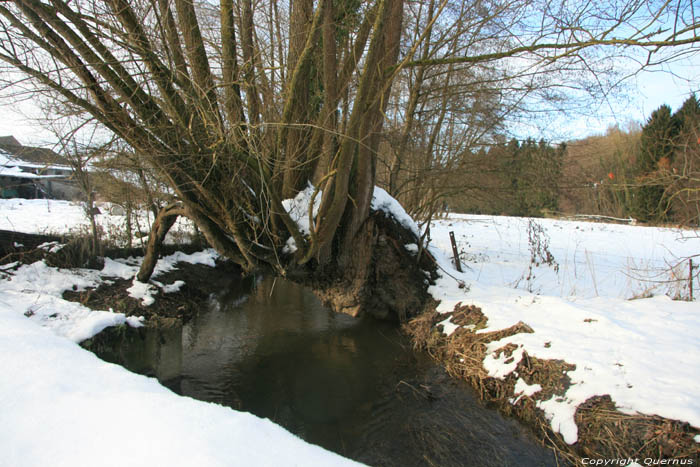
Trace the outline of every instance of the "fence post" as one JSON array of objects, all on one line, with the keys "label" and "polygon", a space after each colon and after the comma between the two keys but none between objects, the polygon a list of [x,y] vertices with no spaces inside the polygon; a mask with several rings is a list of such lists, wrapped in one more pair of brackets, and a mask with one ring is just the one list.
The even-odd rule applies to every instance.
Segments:
[{"label": "fence post", "polygon": [[459,255],[455,238],[454,233],[453,231],[450,231],[449,234],[452,247],[454,260],[457,271],[462,272],[463,272],[461,266],[460,262]]},{"label": "fence post", "polygon": [[689,289],[690,301],[693,301],[693,261],[692,259],[693,258],[689,259]]}]

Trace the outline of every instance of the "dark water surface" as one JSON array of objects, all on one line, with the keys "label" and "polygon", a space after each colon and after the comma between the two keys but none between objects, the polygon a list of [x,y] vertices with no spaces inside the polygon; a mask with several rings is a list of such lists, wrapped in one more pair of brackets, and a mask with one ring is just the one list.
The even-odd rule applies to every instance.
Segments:
[{"label": "dark water surface", "polygon": [[279,279],[266,279],[258,283],[228,288],[226,293],[212,295],[200,315],[183,326],[125,334],[93,349],[104,359],[117,362],[136,372],[154,375],[165,385],[180,394],[229,406],[270,419],[310,442],[370,465],[540,466],[557,465],[550,451],[540,446],[524,428],[483,405],[466,384],[449,379],[426,355],[412,351],[407,341],[393,325],[368,319],[360,320],[330,312],[306,289]]}]

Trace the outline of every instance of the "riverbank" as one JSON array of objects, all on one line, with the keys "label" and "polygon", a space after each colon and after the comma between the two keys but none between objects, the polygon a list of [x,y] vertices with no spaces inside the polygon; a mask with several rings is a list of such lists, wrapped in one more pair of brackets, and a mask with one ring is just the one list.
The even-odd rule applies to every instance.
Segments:
[{"label": "riverbank", "polygon": [[[161,312],[182,300],[197,295],[196,281],[188,291],[184,283],[167,283],[164,275],[174,272],[182,262],[214,265],[215,255],[204,252],[190,255],[178,254],[163,258],[159,266],[161,274],[150,287],[125,287],[126,276],[133,276],[136,266],[133,259],[114,260],[106,258],[102,269],[61,269],[47,265],[44,259],[25,265],[15,262],[3,264],[0,283],[0,366],[0,398],[4,405],[0,413],[2,465],[23,466],[49,465],[100,466],[138,465],[227,466],[233,462],[242,465],[359,465],[338,455],[307,443],[270,421],[219,405],[179,396],[152,379],[132,373],[120,366],[105,362],[76,344],[98,334],[106,328],[142,327],[147,323],[154,326],[160,319],[185,321],[190,310],[180,309],[161,319],[158,307],[149,309],[143,302],[154,304],[161,301]],[[92,310],[78,302],[64,300],[64,293],[87,304],[114,303],[129,315],[107,308]],[[176,301],[169,302],[171,293],[181,294]],[[195,267],[189,277],[195,281],[198,274]]]},{"label": "riverbank", "polygon": [[[619,459],[635,459],[638,465],[698,465],[698,430],[685,422],[652,415],[624,413],[616,407],[609,395],[593,396],[575,408],[574,419],[577,429],[576,441],[571,443],[559,432],[552,429],[552,418],[542,409],[542,404],[555,399],[565,400],[567,392],[572,386],[572,379],[567,375],[577,367],[562,360],[540,359],[529,355],[515,344],[498,345],[500,340],[523,333],[533,333],[533,329],[523,322],[502,330],[480,333],[487,320],[479,308],[472,306],[460,306],[450,313],[429,312],[405,324],[403,329],[411,338],[416,348],[427,351],[434,359],[443,365],[451,376],[468,382],[477,392],[481,398],[506,415],[516,417],[531,428],[544,443],[555,450],[560,460],[573,465],[596,465],[592,462]],[[513,371],[501,378],[490,376],[483,363],[491,353],[513,367]],[[448,336],[444,331],[446,325],[460,326]],[[635,465],[630,462],[621,465]]]},{"label": "riverbank", "polygon": [[[290,294],[275,298],[275,294],[291,287],[279,280],[245,285],[230,264],[219,261],[211,250],[187,255],[179,253],[161,258],[149,293],[135,293],[132,277],[138,265],[137,258],[105,258],[102,269],[63,269],[47,266],[44,259],[30,264],[7,264],[3,268],[10,281],[0,283],[0,290],[14,309],[0,307],[3,339],[9,336],[4,354],[13,363],[0,369],[11,372],[16,388],[0,384],[0,396],[12,398],[11,409],[0,417],[10,427],[23,412],[35,421],[41,411],[49,412],[41,426],[26,423],[0,442],[7,449],[31,434],[35,443],[61,460],[76,465],[115,465],[121,462],[184,465],[201,456],[205,465],[221,465],[225,453],[214,453],[226,436],[210,434],[216,429],[229,430],[234,421],[224,424],[225,410],[178,450],[179,460],[169,453],[151,453],[136,461],[145,444],[132,438],[146,436],[143,429],[164,431],[148,438],[161,446],[180,441],[181,430],[194,419],[190,412],[202,410],[186,397],[185,409],[161,387],[162,396],[153,396],[152,379],[144,378],[145,388],[133,388],[139,377],[102,361],[86,357],[70,340],[114,363],[124,364],[124,356],[147,360],[145,365],[126,366],[134,371],[164,379],[175,385],[202,386],[204,397],[188,392],[189,396],[239,408],[257,392],[275,408],[269,412],[250,411],[287,427],[290,422],[309,436],[310,423],[337,424],[337,428],[315,427],[317,443],[342,431],[340,443],[331,449],[372,465],[490,465],[555,465],[546,449],[541,448],[518,424],[482,407],[469,389],[453,382],[424,357],[408,350],[409,346],[389,323],[371,323],[327,311],[310,292],[295,286],[292,292],[304,305],[289,311]],[[317,457],[287,440],[278,441],[285,431],[269,436],[269,443],[280,444],[264,454],[248,451],[259,448],[260,429],[236,436],[252,437],[249,447],[244,439],[236,442],[241,465],[345,465],[346,459]],[[321,326],[324,321],[344,323],[341,328],[291,344],[281,337],[297,334],[289,329],[261,334],[257,345],[245,326],[263,326]],[[217,368],[214,362],[230,362],[247,358],[253,380],[240,389],[242,396],[238,403],[231,403],[230,382],[218,383],[217,378],[231,377],[231,367]],[[93,443],[80,459],[65,452],[64,444],[74,437]],[[41,453],[27,452],[23,458],[9,457],[14,465],[40,465],[49,461]],[[324,367],[332,372],[315,382],[312,360],[333,357]],[[25,335],[12,339],[20,322],[53,338],[47,339]],[[212,294],[231,295],[220,303],[250,303],[252,310],[222,309]],[[117,443],[133,446],[133,452],[112,453],[116,426],[124,432]],[[192,375],[178,376],[184,367],[200,369],[205,379],[195,384]],[[205,442],[210,435],[213,442],[199,453],[185,453],[184,448]],[[276,408],[293,393],[293,419],[286,419],[289,411]],[[278,351],[263,350],[261,354],[247,355],[262,344],[280,346]],[[256,297],[273,300],[267,311],[255,303]],[[226,387],[226,395],[211,396],[216,383]],[[148,400],[172,409],[145,410]],[[375,335],[374,344],[354,340],[369,333]],[[56,438],[53,429],[43,430],[45,425],[61,428],[63,436]],[[86,434],[86,430],[106,434],[100,441]],[[86,405],[103,417],[82,414]],[[70,351],[55,349],[57,336]],[[193,356],[178,352],[194,344]],[[352,404],[370,394],[368,402],[356,407]],[[14,346],[28,346],[29,352],[14,352]],[[207,333],[202,327],[218,318]],[[209,346],[209,360],[200,360]],[[51,409],[52,402],[61,405],[60,411]],[[240,283],[243,294],[231,289]],[[111,427],[102,431],[99,420]],[[257,424],[257,418],[239,423]],[[255,388],[262,377],[264,388]],[[67,417],[70,405],[75,418]],[[113,404],[97,411],[99,404]],[[15,449],[31,449],[22,443]],[[43,359],[51,364],[32,364]],[[145,425],[142,417],[153,417]],[[386,358],[374,358],[373,351]],[[162,436],[173,436],[167,443]]]},{"label": "riverbank", "polygon": [[[590,465],[596,461],[633,460],[618,465],[698,465],[700,461],[700,386],[696,377],[700,369],[700,310],[694,302],[673,300],[663,295],[640,299],[559,297],[475,282],[473,276],[483,273],[467,265],[466,272],[458,272],[440,249],[432,248],[431,252],[441,265],[441,278],[429,289],[439,304],[436,309],[408,322],[403,328],[412,338],[416,347],[427,351],[455,377],[469,382],[485,400],[504,413],[518,418],[532,427],[546,444],[556,449],[561,459],[576,465]],[[532,264],[530,273],[534,276],[549,266]],[[448,236],[433,225],[433,236]],[[451,221],[448,228],[457,230],[465,227]]]}]

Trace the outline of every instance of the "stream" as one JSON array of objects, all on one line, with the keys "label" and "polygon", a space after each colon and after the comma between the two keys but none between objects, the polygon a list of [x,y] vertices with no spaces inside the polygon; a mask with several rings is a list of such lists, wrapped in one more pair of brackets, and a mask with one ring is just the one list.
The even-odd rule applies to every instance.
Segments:
[{"label": "stream", "polygon": [[270,419],[309,442],[369,465],[504,466],[554,466],[556,461],[551,451],[541,446],[525,428],[484,405],[467,384],[453,380],[425,354],[413,351],[408,340],[394,324],[333,313],[325,308],[311,292],[298,285],[279,279],[268,278],[263,280],[243,282],[236,280],[221,293],[212,294],[200,313],[185,325],[154,329],[126,330],[91,347],[102,359],[120,364],[133,371],[157,377],[162,384],[179,394],[228,406]]}]

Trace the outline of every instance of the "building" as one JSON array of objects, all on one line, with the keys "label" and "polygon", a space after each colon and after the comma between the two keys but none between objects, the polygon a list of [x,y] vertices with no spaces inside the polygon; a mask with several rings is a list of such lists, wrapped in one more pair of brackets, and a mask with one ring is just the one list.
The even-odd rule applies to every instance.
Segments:
[{"label": "building", "polygon": [[62,199],[71,200],[80,197],[80,190],[72,180],[73,170],[64,158],[50,149],[24,146],[12,136],[0,137],[0,186],[2,198],[26,198],[30,199],[41,198]]}]

